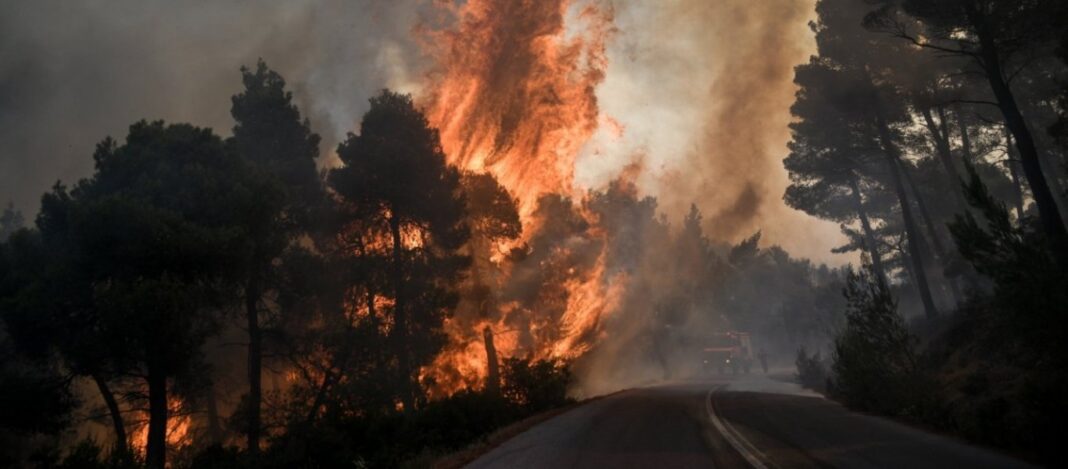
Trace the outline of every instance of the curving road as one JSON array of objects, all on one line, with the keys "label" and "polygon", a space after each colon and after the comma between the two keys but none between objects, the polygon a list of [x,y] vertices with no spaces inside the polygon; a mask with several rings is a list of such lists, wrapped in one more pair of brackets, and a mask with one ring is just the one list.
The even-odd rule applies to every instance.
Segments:
[{"label": "curving road", "polygon": [[629,390],[589,402],[535,426],[494,449],[470,464],[469,468],[600,468],[625,467],[665,469],[676,468],[759,468],[830,467],[857,468],[1007,468],[1031,466],[1006,456],[884,419],[848,411],[841,406],[789,384],[754,375],[737,378],[676,383]]}]

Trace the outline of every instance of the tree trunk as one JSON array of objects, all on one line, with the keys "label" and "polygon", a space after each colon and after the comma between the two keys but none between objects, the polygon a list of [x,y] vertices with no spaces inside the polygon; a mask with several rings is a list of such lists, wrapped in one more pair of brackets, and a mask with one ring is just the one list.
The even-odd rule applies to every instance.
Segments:
[{"label": "tree trunk", "polygon": [[206,407],[208,422],[208,436],[211,445],[218,445],[222,444],[223,434],[220,418],[218,411],[216,395],[214,389],[214,384],[210,384],[207,390],[206,403]]},{"label": "tree trunk", "polygon": [[1060,214],[1055,197],[1045,177],[1040,163],[1036,144],[1003,73],[998,50],[994,41],[992,29],[986,17],[973,6],[969,6],[967,11],[970,22],[974,25],[979,40],[983,69],[1005,120],[1006,125],[1014,136],[1025,176],[1028,180],[1043,228],[1049,240],[1057,261],[1062,268],[1068,271],[1068,231]]},{"label": "tree trunk", "polygon": [[392,238],[392,269],[394,292],[394,323],[391,335],[394,348],[398,358],[398,376],[402,402],[406,412],[414,409],[414,392],[412,384],[412,373],[408,348],[407,299],[405,295],[404,282],[403,250],[399,218],[394,214],[389,220]]},{"label": "tree trunk", "polygon": [[492,329],[487,325],[483,331],[485,348],[487,356],[487,379],[485,388],[487,393],[491,395],[496,396],[500,394],[500,378],[498,358],[494,342]]},{"label": "tree trunk", "polygon": [[[945,134],[941,132],[932,117],[930,110],[922,107],[921,112],[924,118],[926,126],[935,144],[937,157],[940,163],[952,183],[951,190],[955,204],[959,213],[966,213],[968,206],[963,196],[963,192],[962,179],[954,164],[948,139],[945,138]],[[942,125],[945,126],[944,120]]]},{"label": "tree trunk", "polygon": [[932,318],[937,315],[926,274],[922,254],[923,250],[921,246],[922,239],[916,224],[901,175],[900,152],[893,140],[888,126],[877,104],[876,115],[876,125],[887,161],[888,168],[901,209],[906,231],[908,250],[921,299],[927,317]]},{"label": "tree trunk", "polygon": [[262,333],[259,325],[258,310],[260,295],[260,288],[258,274],[253,274],[246,287],[245,296],[245,305],[249,340],[248,351],[248,379],[249,383],[248,406],[247,448],[250,456],[254,458],[258,456],[260,448],[262,385]]},{"label": "tree trunk", "polygon": [[150,363],[148,367],[147,380],[149,391],[148,395],[149,405],[149,418],[146,449],[146,466],[154,469],[161,469],[165,468],[166,439],[168,415],[167,375],[160,365]]},{"label": "tree trunk", "polygon": [[1068,201],[1065,200],[1065,189],[1061,181],[1059,173],[1061,172],[1055,163],[1050,160],[1051,154],[1047,151],[1039,152],[1039,163],[1053,194],[1055,203],[1058,208],[1062,220],[1068,222]]},{"label": "tree trunk", "polygon": [[1017,219],[1022,220],[1024,213],[1023,191],[1017,166],[1017,157],[1014,150],[1011,131],[1006,126],[1006,152],[1007,156],[1006,165],[1009,171],[1013,183],[1014,193],[1014,198],[1013,202],[1017,213]]},{"label": "tree trunk", "polygon": [[863,205],[863,202],[855,176],[850,178],[850,184],[852,196],[861,224],[865,239],[866,249],[871,257],[872,265],[878,279],[884,287],[889,287],[886,273],[878,247],[872,226]]},{"label": "tree trunk", "polygon": [[104,377],[98,373],[93,373],[91,376],[103,398],[107,407],[112,421],[113,431],[115,435],[115,449],[122,459],[126,459],[129,449],[124,423],[120,408]]},{"label": "tree trunk", "polygon": [[970,164],[974,164],[974,159],[970,137],[968,130],[967,118],[959,105],[954,108],[954,113],[957,118],[958,127],[961,135],[963,156],[965,161]]},{"label": "tree trunk", "polygon": [[961,292],[956,279],[945,275],[945,271],[949,264],[949,259],[947,250],[937,229],[937,226],[931,216],[926,203],[908,169],[902,165],[902,173],[916,201],[923,221],[928,233],[935,255],[943,266],[942,273],[943,280],[948,284],[953,301],[955,306],[959,307],[962,302]]}]

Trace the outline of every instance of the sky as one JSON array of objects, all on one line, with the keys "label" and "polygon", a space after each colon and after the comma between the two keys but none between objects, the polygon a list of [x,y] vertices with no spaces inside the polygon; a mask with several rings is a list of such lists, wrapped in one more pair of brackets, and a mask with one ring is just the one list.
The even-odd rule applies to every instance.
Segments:
[{"label": "sky", "polygon": [[[75,1],[0,2],[0,202],[11,201],[26,214],[35,214],[40,195],[59,179],[68,184],[91,174],[93,145],[108,135],[121,139],[129,125],[141,119],[188,122],[230,134],[230,97],[240,90],[239,68],[261,58],[286,78],[302,111],[322,136],[323,166],[337,165],[333,150],[346,133],[355,130],[372,94],[387,87],[417,95],[426,88],[432,59],[426,55],[420,28],[440,22],[441,8],[429,0],[188,1],[168,2],[159,0]],[[598,188],[630,167],[642,168],[636,182],[643,193],[656,196],[668,219],[678,221],[693,202],[705,213],[705,230],[719,241],[736,242],[762,229],[764,244],[780,244],[794,255],[838,265],[853,259],[828,252],[844,242],[836,225],[814,219],[783,205],[782,195],[789,181],[780,161],[787,155],[789,108],[793,98],[792,70],[815,50],[807,24],[813,17],[813,0],[670,0],[654,1],[581,0],[598,2],[611,12],[614,30],[607,44],[607,73],[596,91],[602,124],[577,158],[574,182],[582,188]]]}]

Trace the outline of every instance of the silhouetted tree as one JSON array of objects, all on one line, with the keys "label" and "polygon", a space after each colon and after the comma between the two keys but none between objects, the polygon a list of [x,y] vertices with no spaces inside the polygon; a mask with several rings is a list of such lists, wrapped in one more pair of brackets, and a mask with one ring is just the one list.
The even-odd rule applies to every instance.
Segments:
[{"label": "silhouetted tree", "polygon": [[258,177],[267,178],[280,187],[276,198],[268,198],[269,194],[261,194],[261,199],[252,212],[243,214],[235,222],[245,224],[249,236],[243,285],[245,313],[249,338],[248,353],[248,372],[249,390],[244,410],[247,415],[247,446],[253,458],[259,452],[261,428],[263,334],[261,312],[270,306],[263,301],[266,292],[277,290],[279,278],[276,271],[286,249],[294,246],[298,237],[309,231],[314,208],[322,199],[322,189],[315,165],[320,137],[311,131],[307,120],[302,120],[282,77],[260,60],[254,70],[242,68],[243,92],[233,97],[231,113],[236,123],[230,143]]},{"label": "silhouetted tree", "polygon": [[465,218],[465,204],[458,171],[446,164],[437,132],[414,105],[410,96],[385,91],[371,99],[371,109],[365,114],[358,135],[352,134],[337,149],[344,166],[331,171],[328,182],[345,204],[343,208],[352,218],[358,218],[372,241],[389,245],[388,280],[393,300],[389,329],[390,349],[395,358],[400,398],[406,409],[413,409],[417,398],[419,368],[437,354],[443,344],[442,322],[456,305],[458,281],[469,260],[460,251],[471,235]]},{"label": "silhouetted tree", "polygon": [[[937,313],[927,276],[925,254],[925,240],[921,232],[907,188],[904,173],[908,168],[899,144],[900,137],[894,125],[908,120],[903,104],[892,83],[887,82],[882,71],[885,67],[874,60],[876,50],[888,55],[895,52],[862,28],[856,4],[839,4],[851,0],[822,0],[817,5],[818,21],[813,24],[820,56],[812,58],[809,64],[799,67],[796,81],[802,88],[801,95],[825,101],[824,109],[840,115],[845,128],[857,131],[858,135],[830,148],[839,152],[856,152],[857,147],[869,149],[883,162],[881,178],[885,178],[887,186],[896,195],[907,239],[907,250],[912,273],[926,314],[931,317]],[[832,132],[830,128],[819,126],[809,128],[821,132]],[[819,146],[807,145],[812,149],[828,148],[826,144]],[[806,129],[795,125],[795,141],[798,131]],[[848,165],[840,171],[848,171],[853,165]],[[847,175],[844,179],[848,181],[853,176]],[[805,148],[795,145],[795,149]]]},{"label": "silhouetted tree", "polygon": [[845,315],[845,327],[835,339],[832,368],[836,377],[834,384],[835,394],[851,406],[862,410],[898,413],[902,402],[913,402],[905,396],[916,391],[913,387],[918,371],[915,337],[910,334],[897,310],[897,305],[887,286],[875,281],[868,272],[857,273],[849,272],[845,292],[847,303]]},{"label": "silhouetted tree", "polygon": [[1022,2],[1015,0],[905,0],[900,3],[900,10],[923,22],[922,30],[911,28],[897,13],[898,1],[885,1],[886,5],[869,16],[865,22],[873,28],[889,32],[919,47],[935,50],[945,55],[968,58],[985,77],[1007,128],[1011,131],[1044,228],[1062,267],[1068,269],[1068,231],[1040,160],[1039,150],[1012,85],[1012,80],[1056,39],[1063,29],[1061,12],[1067,7],[1060,0],[1038,0]]},{"label": "silhouetted tree", "polygon": [[14,204],[9,202],[8,206],[4,210],[2,214],[0,214],[0,242],[7,240],[14,232],[23,227],[24,223],[24,219],[22,213],[14,208]]},{"label": "silhouetted tree", "polygon": [[[490,174],[465,173],[461,180],[465,197],[468,224],[471,228],[471,236],[468,243],[471,260],[470,279],[465,287],[458,312],[466,306],[471,314],[467,314],[458,325],[465,330],[476,330],[477,323],[487,319],[499,309],[499,298],[502,287],[502,276],[497,263],[492,260],[492,256],[499,253],[499,242],[517,239],[522,230],[516,199]],[[497,394],[500,387],[499,359],[494,344],[494,330],[486,325],[481,333],[487,356],[487,369],[486,388],[488,392]]]},{"label": "silhouetted tree", "polygon": [[64,239],[71,247],[63,265],[78,272],[79,287],[91,290],[90,309],[96,331],[107,338],[108,358],[143,379],[148,392],[149,417],[146,462],[151,467],[164,467],[170,381],[198,363],[200,345],[214,327],[215,319],[209,312],[222,305],[230,278],[235,280],[248,234],[233,221],[254,210],[264,197],[272,198],[272,186],[248,177],[248,169],[211,131],[186,125],[141,122],[131,126],[126,142],[120,146],[110,139],[99,144],[94,155],[96,170],[92,177],[82,181],[69,193],[60,185],[44,201],[38,225],[44,237]]},{"label": "silhouetted tree", "polygon": [[38,262],[40,251],[31,245],[40,243],[36,234],[26,230],[17,232],[6,242],[0,242],[0,401],[7,403],[0,408],[0,465],[7,467],[21,467],[29,465],[28,457],[42,435],[54,441],[60,432],[72,422],[72,413],[77,403],[71,385],[71,376],[64,370],[62,362],[53,351],[54,338],[49,336],[44,328],[33,327],[23,316],[39,299],[30,286],[40,280],[36,269],[27,269],[26,262]]}]

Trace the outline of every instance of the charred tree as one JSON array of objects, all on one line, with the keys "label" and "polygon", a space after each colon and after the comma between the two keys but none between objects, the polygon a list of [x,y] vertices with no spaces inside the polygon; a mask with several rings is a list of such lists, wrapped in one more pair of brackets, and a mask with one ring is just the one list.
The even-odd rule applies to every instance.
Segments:
[{"label": "charred tree", "polygon": [[494,342],[492,329],[488,325],[483,331],[484,344],[487,357],[487,377],[485,389],[487,393],[493,396],[500,396],[500,375],[498,357]]},{"label": "charred tree", "polygon": [[168,375],[158,359],[153,359],[148,365],[146,378],[148,386],[149,416],[145,458],[146,464],[149,468],[162,469],[166,466],[166,448],[167,424],[169,415],[167,391],[167,379]]}]

